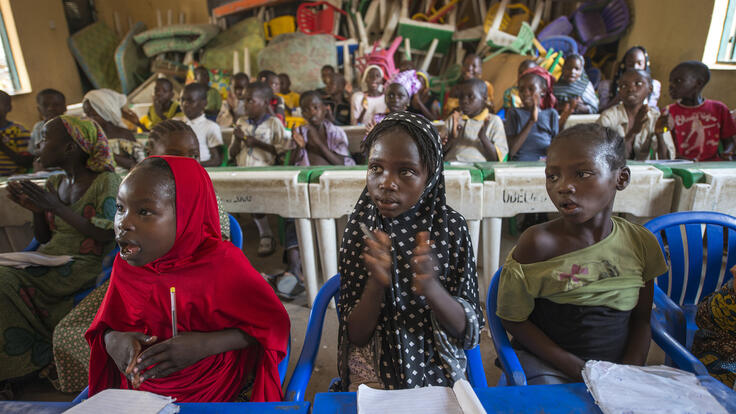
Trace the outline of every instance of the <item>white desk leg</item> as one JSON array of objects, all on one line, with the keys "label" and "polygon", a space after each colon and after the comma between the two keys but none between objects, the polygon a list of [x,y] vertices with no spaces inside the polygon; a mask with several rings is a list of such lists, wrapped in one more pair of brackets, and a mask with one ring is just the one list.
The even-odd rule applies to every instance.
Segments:
[{"label": "white desk leg", "polygon": [[482,257],[483,261],[483,274],[481,278],[481,297],[485,300],[486,292],[487,288],[490,284],[490,279],[498,268],[500,259],[502,218],[484,218],[482,226],[484,249]]},{"label": "white desk leg", "polygon": [[316,265],[315,262],[314,239],[310,220],[305,218],[297,218],[296,221],[297,234],[302,265],[302,271],[305,279],[309,306],[311,307],[316,297],[318,290]]},{"label": "white desk leg", "polygon": [[474,256],[477,262],[479,250],[480,234],[481,220],[467,220],[468,228],[473,248]]},{"label": "white desk leg", "polygon": [[318,246],[322,269],[322,275],[323,281],[326,281],[337,273],[337,259],[336,230],[335,219],[317,219],[317,234]]}]

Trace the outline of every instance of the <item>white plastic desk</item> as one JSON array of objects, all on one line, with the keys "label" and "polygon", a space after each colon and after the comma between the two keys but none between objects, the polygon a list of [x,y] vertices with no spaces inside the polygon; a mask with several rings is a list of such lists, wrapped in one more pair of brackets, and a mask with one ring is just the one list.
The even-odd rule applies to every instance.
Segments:
[{"label": "white plastic desk", "polygon": [[[509,217],[524,213],[551,212],[557,211],[546,192],[546,178],[544,172],[544,162],[536,163],[490,163],[477,165],[484,169],[485,177],[483,192],[483,217],[482,236],[484,241],[483,264],[483,283],[487,284],[500,263],[500,247],[502,218]],[[631,170],[631,181],[627,188],[616,195],[613,211],[619,213],[627,213],[640,217],[653,217],[669,213],[675,190],[675,179],[666,177],[663,171],[651,165],[636,164],[628,166]]]},{"label": "white plastic desk", "polygon": [[673,203],[672,211],[715,211],[736,216],[736,162],[711,162],[677,166],[672,166],[672,170],[679,183]]},{"label": "white plastic desk", "polygon": [[[337,273],[338,249],[335,219],[351,213],[365,185],[366,169],[326,170],[314,179],[310,180],[309,189],[309,196],[311,217],[316,223],[316,230],[323,276],[325,280]],[[466,218],[475,254],[477,255],[480,227],[480,220],[482,216],[482,198],[483,184],[479,181],[473,182],[469,169],[453,169],[445,169],[446,202]]]},{"label": "white plastic desk", "polygon": [[310,206],[307,180],[300,182],[300,174],[304,177],[308,170],[291,167],[257,167],[255,168],[224,168],[208,169],[214,188],[221,200],[225,211],[236,213],[276,214],[282,217],[295,219],[303,272],[305,277],[310,306],[317,294],[314,237],[310,221]]}]

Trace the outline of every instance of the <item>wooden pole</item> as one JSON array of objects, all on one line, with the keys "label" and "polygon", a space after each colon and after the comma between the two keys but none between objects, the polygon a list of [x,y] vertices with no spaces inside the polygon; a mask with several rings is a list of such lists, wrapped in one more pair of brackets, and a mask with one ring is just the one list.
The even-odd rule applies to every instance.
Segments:
[{"label": "wooden pole", "polygon": [[161,11],[162,10],[158,9],[156,10],[157,26],[159,28],[163,26],[163,23]]},{"label": "wooden pole", "polygon": [[232,73],[235,74],[239,72],[240,72],[240,63],[239,54],[237,50],[233,50],[233,62]]},{"label": "wooden pole", "polygon": [[244,64],[243,71],[247,74],[250,79],[251,77],[251,70],[249,48],[244,48],[243,52],[244,56]]}]

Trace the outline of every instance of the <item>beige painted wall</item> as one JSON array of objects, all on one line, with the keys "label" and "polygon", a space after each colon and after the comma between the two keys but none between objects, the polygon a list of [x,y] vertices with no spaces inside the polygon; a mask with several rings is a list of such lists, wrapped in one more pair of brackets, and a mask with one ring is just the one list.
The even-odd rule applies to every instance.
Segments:
[{"label": "beige painted wall", "polygon": [[[637,0],[628,0],[633,9],[633,25],[619,45],[619,58],[630,46],[641,45],[647,49],[652,63],[652,75],[662,83],[662,95],[660,106],[672,103],[668,93],[668,84],[669,72],[677,63],[687,60],[702,60],[704,50],[713,11],[714,0]],[[736,70],[711,70],[711,79],[704,89],[703,95],[707,98],[722,101],[731,108],[736,108]]]},{"label": "beige painted wall", "polygon": [[13,109],[8,118],[22,124],[30,129],[39,118],[36,107],[35,93],[45,88],[56,88],[66,95],[67,103],[79,102],[82,97],[81,83],[74,59],[67,45],[69,35],[61,1],[43,0],[11,0],[10,4],[32,89],[32,93],[13,96],[12,102]]},{"label": "beige painted wall", "polygon": [[98,15],[98,19],[106,22],[111,28],[115,29],[114,12],[118,11],[122,31],[127,33],[129,16],[134,22],[141,21],[149,28],[157,27],[156,9],[161,10],[164,26],[167,21],[167,10],[172,9],[174,23],[179,23],[179,12],[184,12],[186,16],[185,23],[209,23],[209,18],[206,0],[95,0],[95,5]]}]

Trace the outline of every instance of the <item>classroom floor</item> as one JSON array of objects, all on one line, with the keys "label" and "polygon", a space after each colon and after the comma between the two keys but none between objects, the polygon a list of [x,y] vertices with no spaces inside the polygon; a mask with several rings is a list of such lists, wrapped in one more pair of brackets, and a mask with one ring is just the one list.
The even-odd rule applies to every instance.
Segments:
[{"label": "classroom floor", "polygon": [[[328,310],[325,321],[321,343],[321,347],[307,391],[306,400],[313,401],[314,394],[326,391],[332,379],[337,376],[337,319],[334,311]],[[257,270],[270,274],[284,271],[281,251],[278,247],[274,254],[265,258],[258,257],[256,253],[258,246],[257,230],[249,215],[245,214],[238,217],[244,232],[244,250],[246,255]],[[292,343],[290,363],[287,380],[290,376],[299,357],[310,310],[306,305],[306,296],[302,295],[294,301],[283,303],[289,314],[292,325],[291,329]],[[30,401],[70,401],[77,395],[58,392],[46,380],[36,379],[27,381],[17,386],[15,399]],[[490,385],[496,384],[501,372],[492,362],[497,358],[486,326],[481,339],[481,347],[487,379]],[[506,228],[507,222],[505,219],[501,247],[501,257],[505,258],[518,238],[510,235]],[[648,364],[663,364],[665,354],[653,343],[648,356]],[[277,217],[269,216],[273,230],[277,229]],[[478,268],[481,274],[483,269]]]}]

